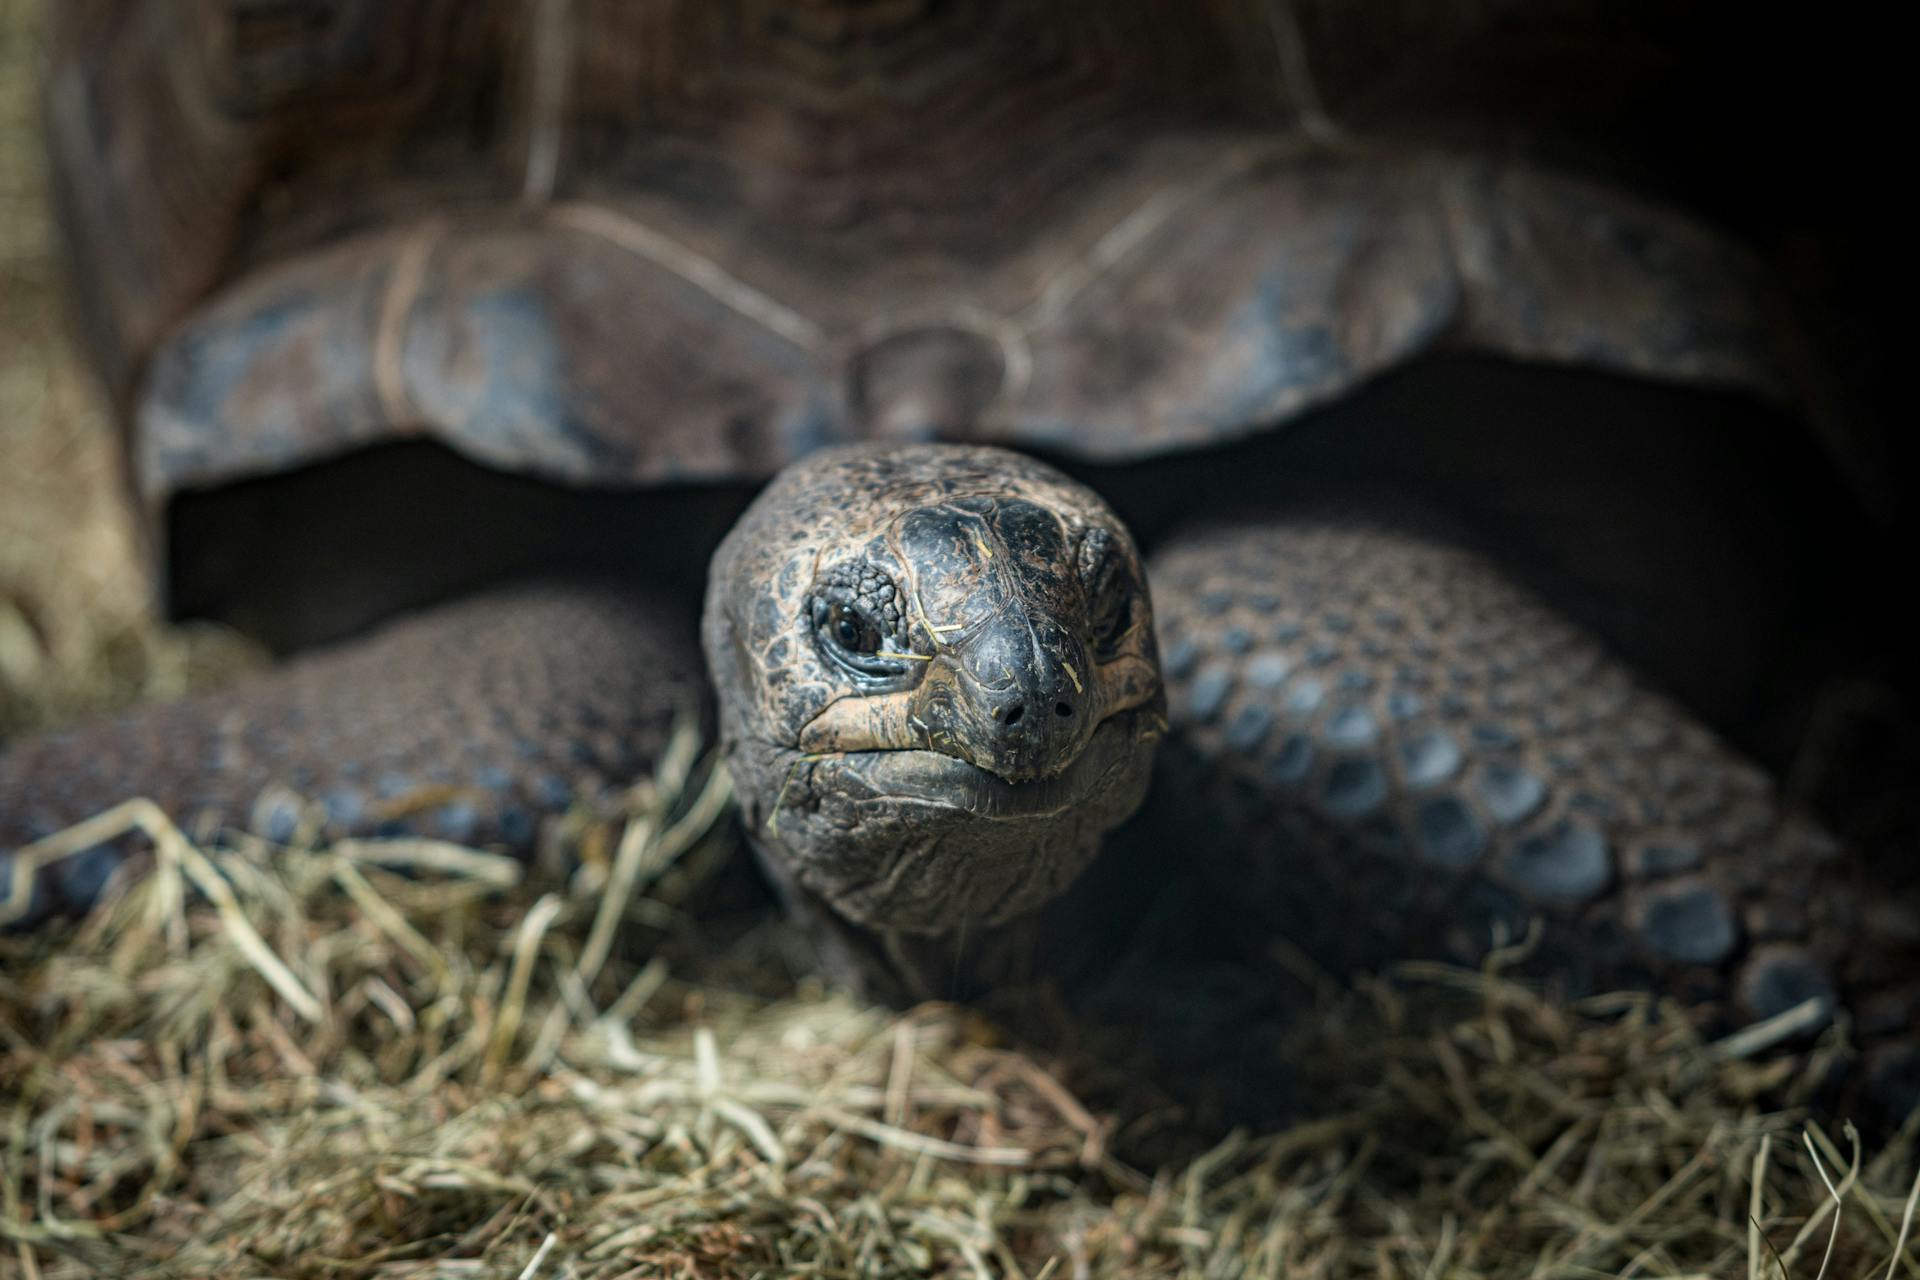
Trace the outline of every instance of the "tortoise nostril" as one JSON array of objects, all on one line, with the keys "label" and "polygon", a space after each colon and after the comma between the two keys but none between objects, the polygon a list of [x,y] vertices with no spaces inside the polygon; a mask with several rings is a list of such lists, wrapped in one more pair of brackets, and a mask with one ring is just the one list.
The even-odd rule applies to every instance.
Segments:
[{"label": "tortoise nostril", "polygon": [[1074,708],[1068,702],[1063,701],[1056,703],[1055,710],[1057,715],[1063,718],[1071,718],[1074,714]]},{"label": "tortoise nostril", "polygon": [[1016,725],[1024,715],[1024,707],[1017,703],[1006,712],[1003,723],[1008,726]]}]

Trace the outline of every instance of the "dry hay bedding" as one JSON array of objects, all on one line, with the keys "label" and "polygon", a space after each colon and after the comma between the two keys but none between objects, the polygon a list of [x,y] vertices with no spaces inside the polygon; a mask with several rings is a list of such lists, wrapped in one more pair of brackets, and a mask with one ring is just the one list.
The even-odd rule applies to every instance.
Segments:
[{"label": "dry hay bedding", "polygon": [[1325,985],[1291,1048],[1321,1092],[1314,1114],[1275,1134],[1236,1132],[1201,1150],[1168,1103],[1121,1091],[1097,1062],[1022,1052],[969,1010],[931,1005],[898,1014],[855,1004],[804,976],[804,945],[764,912],[702,923],[695,909],[733,853],[725,775],[709,770],[687,732],[656,780],[572,816],[549,861],[533,865],[430,842],[197,846],[138,801],[100,821],[145,826],[159,845],[158,873],[129,885],[75,936],[11,939],[0,954],[0,1272],[31,1276],[1327,1276],[1919,1276],[1907,1188],[1920,1116],[1871,1157],[1795,1103],[1845,1039],[1833,1031],[1809,1067],[1749,1060],[1752,1037],[1707,1045],[1674,1009],[1631,996],[1564,1006],[1488,971],[1407,965],[1385,980]]},{"label": "dry hay bedding", "polygon": [[[1458,1277],[1581,1276],[1920,1276],[1911,1228],[1915,1122],[1867,1157],[1808,1113],[1804,1076],[1701,1042],[1673,1009],[1629,997],[1565,1008],[1500,977],[1409,965],[1389,982],[1321,986],[1292,1050],[1322,1091],[1312,1115],[1286,1130],[1197,1144],[1176,1109],[1111,1085],[1098,1062],[1021,1052],[968,1010],[932,1005],[900,1014],[858,1006],[808,980],[798,939],[765,915],[719,926],[690,909],[732,843],[710,820],[724,798],[686,741],[661,779],[574,821],[556,853],[584,864],[575,877],[444,846],[194,847],[137,803],[107,821],[141,820],[160,833],[161,867],[71,935],[0,941],[0,1276],[584,1277],[854,1275]],[[0,0],[0,493],[0,734],[208,681],[247,659],[228,636],[155,626],[145,611],[127,522],[113,491],[109,429],[60,339],[32,105],[35,5]],[[1846,1051],[1838,1028],[1819,1056]]]}]

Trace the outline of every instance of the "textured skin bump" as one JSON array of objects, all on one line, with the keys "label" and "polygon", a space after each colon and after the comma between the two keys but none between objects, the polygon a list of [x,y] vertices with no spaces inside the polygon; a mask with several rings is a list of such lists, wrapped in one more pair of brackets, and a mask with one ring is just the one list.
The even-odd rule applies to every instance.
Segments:
[{"label": "textured skin bump", "polygon": [[[1159,815],[1204,826],[1209,863],[1241,902],[1258,903],[1275,929],[1331,968],[1372,967],[1423,954],[1470,962],[1538,916],[1548,928],[1531,964],[1577,990],[1652,985],[1716,1006],[1724,1023],[1771,1016],[1815,996],[1853,1007],[1862,1037],[1911,1037],[1920,1020],[1920,914],[1871,896],[1828,836],[1782,808],[1769,781],[1677,707],[1641,686],[1597,644],[1470,555],[1425,542],[1337,526],[1250,525],[1179,538],[1149,563],[1165,651],[1172,726],[1155,795]],[[1880,1068],[1889,1079],[1906,1079],[1903,1057]]]},{"label": "textured skin bump", "polygon": [[[356,641],[314,653],[220,691],[25,740],[0,753],[0,901],[12,888],[12,850],[138,794],[154,798],[187,828],[242,827],[273,840],[291,840],[318,805],[325,834],[422,834],[525,853],[534,847],[541,819],[567,807],[581,792],[646,775],[678,714],[697,713],[705,698],[689,618],[619,585],[559,584],[505,588],[397,620]],[[130,849],[123,842],[70,856],[44,870],[28,918],[84,909]]]}]

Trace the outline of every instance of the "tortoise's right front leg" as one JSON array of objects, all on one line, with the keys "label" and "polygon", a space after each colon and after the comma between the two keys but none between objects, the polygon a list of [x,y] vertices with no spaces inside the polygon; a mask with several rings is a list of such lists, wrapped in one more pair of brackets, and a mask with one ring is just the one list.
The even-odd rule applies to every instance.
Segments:
[{"label": "tortoise's right front leg", "polygon": [[0,928],[87,909],[138,842],[125,838],[62,858],[25,877],[18,872],[18,849],[135,795],[157,800],[183,827],[248,828],[273,840],[293,838],[306,801],[318,806],[327,836],[422,834],[521,853],[532,852],[541,820],[567,807],[583,785],[624,783],[649,773],[677,716],[697,715],[706,698],[688,616],[626,584],[550,582],[497,589],[397,620],[363,638],[315,652],[226,689],[23,740],[0,754]]},{"label": "tortoise's right front leg", "polygon": [[1779,1016],[1810,1001],[1816,1029],[1843,1003],[1869,1053],[1868,1073],[1895,1107],[1920,1101],[1920,912],[1882,896],[1816,825],[1784,809],[1769,781],[1680,708],[1645,688],[1595,642],[1471,555],[1418,540],[1353,527],[1247,523],[1181,539],[1150,563],[1172,724],[1149,813],[1178,827],[1250,928],[1279,934],[1331,969],[1372,968],[1423,955],[1474,963],[1539,920],[1546,929],[1530,968],[1577,992],[1627,987],[1660,990],[1712,1008],[1721,1027]]}]

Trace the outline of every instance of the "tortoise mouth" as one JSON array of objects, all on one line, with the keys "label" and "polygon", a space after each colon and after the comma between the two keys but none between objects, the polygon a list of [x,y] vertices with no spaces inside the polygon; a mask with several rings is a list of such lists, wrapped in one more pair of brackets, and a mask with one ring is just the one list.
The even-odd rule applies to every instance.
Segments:
[{"label": "tortoise mouth", "polygon": [[961,757],[926,748],[882,748],[847,752],[834,757],[836,784],[862,800],[886,800],[942,807],[993,820],[1046,820],[1067,814],[1126,774],[1139,757],[1150,753],[1162,735],[1164,720],[1150,707],[1134,707],[1113,712],[1096,727],[1084,748],[1061,771],[1042,778],[1011,780]]},{"label": "tortoise mouth", "polygon": [[781,748],[755,772],[773,806],[760,822],[764,851],[799,882],[856,924],[914,934],[942,934],[967,925],[994,925],[1028,913],[1065,890],[1097,854],[1102,836],[1131,815],[1145,798],[1155,747],[1166,726],[1158,700],[1150,705],[1113,712],[1095,728],[1085,748],[1061,771],[1045,779],[1015,783],[964,759],[922,747],[863,749],[810,756]]}]

